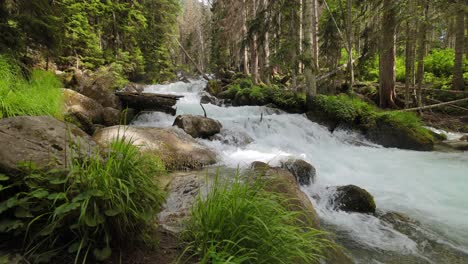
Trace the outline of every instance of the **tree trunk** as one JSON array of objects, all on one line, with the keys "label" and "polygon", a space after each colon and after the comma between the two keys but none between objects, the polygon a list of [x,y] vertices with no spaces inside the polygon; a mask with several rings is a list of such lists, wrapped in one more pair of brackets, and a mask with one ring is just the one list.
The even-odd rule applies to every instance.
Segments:
[{"label": "tree trunk", "polygon": [[[251,54],[251,69],[252,79],[254,84],[258,84],[259,80],[258,68],[259,60],[258,55],[257,34],[253,33],[252,37],[250,50]],[[257,13],[257,0],[253,0],[252,3],[252,10],[251,17],[256,17]]]},{"label": "tree trunk", "polygon": [[453,83],[454,89],[460,90],[464,90],[465,88],[463,76],[463,58],[465,46],[464,45],[465,34],[464,25],[465,27],[464,16],[465,16],[462,2],[463,0],[458,1],[461,5],[458,9],[456,17],[456,29],[455,52],[455,57],[453,75]]},{"label": "tree trunk", "polygon": [[314,61],[315,66],[318,70],[319,64],[319,44],[318,40],[319,28],[319,21],[318,23],[319,17],[318,13],[319,5],[318,0],[312,0],[312,41],[313,45],[312,46],[313,50],[312,53]]},{"label": "tree trunk", "polygon": [[429,4],[427,0],[423,0],[424,12],[424,21],[420,21],[419,34],[419,45],[417,55],[417,73],[416,80],[417,84],[416,95],[417,105],[420,106],[422,105],[422,85],[424,78],[424,57],[426,52],[427,38],[427,28],[428,18]]},{"label": "tree trunk", "polygon": [[[242,26],[242,33],[243,39],[247,39],[247,7],[246,0],[243,0],[242,5],[242,13],[243,11],[242,17],[243,21]],[[243,66],[243,71],[245,75],[249,75],[248,55],[247,44],[244,44],[242,52]]]},{"label": "tree trunk", "polygon": [[[270,82],[270,54],[269,41],[270,41],[268,29],[266,29],[264,34],[263,51],[264,57],[263,59],[264,63],[262,71],[262,79],[265,83],[269,84]],[[265,11],[268,7],[269,0],[263,0],[263,8]],[[265,23],[268,23],[268,19],[266,17],[265,19]]]},{"label": "tree trunk", "polygon": [[352,0],[347,0],[347,32],[348,52],[348,57],[349,55],[348,62],[349,80],[348,78],[350,90],[352,88],[354,84],[354,73],[353,56],[352,52],[353,48],[353,40],[352,19]]},{"label": "tree trunk", "polygon": [[312,16],[313,0],[304,0],[304,5],[303,9],[304,15],[304,23],[303,27],[304,31],[304,42],[308,44],[309,48],[304,49],[304,71],[306,79],[306,103],[308,108],[310,108],[312,101],[313,97],[317,94],[316,77],[316,71],[315,64],[313,61],[312,47],[313,45],[313,23]]},{"label": "tree trunk", "polygon": [[[415,33],[414,26],[415,28],[417,23],[416,19],[412,17],[412,18],[407,20],[406,27],[406,46],[405,50],[406,54],[405,63],[406,67],[405,82],[405,108],[409,107],[411,100],[411,91],[414,86],[415,82]],[[415,11],[415,6],[413,1],[410,1],[409,3],[408,12],[413,15]]]},{"label": "tree trunk", "polygon": [[396,108],[395,101],[395,67],[396,45],[396,28],[397,24],[396,17],[396,10],[394,0],[384,0],[383,5],[382,34],[383,36],[381,46],[379,79],[380,81],[380,106],[383,108]]}]

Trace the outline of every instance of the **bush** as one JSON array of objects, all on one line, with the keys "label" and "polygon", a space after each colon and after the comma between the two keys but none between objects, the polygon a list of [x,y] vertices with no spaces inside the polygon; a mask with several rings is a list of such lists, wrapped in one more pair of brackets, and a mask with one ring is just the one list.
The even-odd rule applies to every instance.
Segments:
[{"label": "bush", "polygon": [[109,150],[102,158],[99,154],[86,160],[74,160],[68,171],[52,171],[42,173],[29,166],[30,174],[21,179],[0,175],[0,197],[2,201],[0,205],[0,236],[3,241],[19,242],[19,245],[10,245],[21,247],[26,258],[35,263],[48,262],[54,257],[65,257],[67,253],[75,255],[75,261],[85,261],[91,256],[98,260],[103,260],[110,256],[113,248],[130,241],[144,238],[145,232],[163,201],[163,194],[153,180],[154,175],[161,174],[164,170],[164,165],[157,157],[140,154],[138,149],[125,139],[118,139],[111,144]]},{"label": "bush", "polygon": [[190,255],[190,259],[195,259],[201,263],[318,263],[322,257],[324,249],[331,247],[331,242],[326,239],[324,233],[312,228],[306,227],[300,219],[305,215],[300,212],[287,210],[285,198],[279,194],[266,192],[259,182],[252,184],[242,182],[238,177],[231,183],[216,181],[207,197],[199,197],[191,212],[191,217],[187,224],[187,228],[182,237],[186,243],[185,255]]},{"label": "bush", "polygon": [[33,70],[31,75],[27,81],[20,72],[19,67],[16,66],[15,62],[1,55],[0,56],[0,118],[28,115],[32,116],[49,115],[57,118],[62,119],[63,106],[61,84],[57,77],[53,73],[40,70]]}]

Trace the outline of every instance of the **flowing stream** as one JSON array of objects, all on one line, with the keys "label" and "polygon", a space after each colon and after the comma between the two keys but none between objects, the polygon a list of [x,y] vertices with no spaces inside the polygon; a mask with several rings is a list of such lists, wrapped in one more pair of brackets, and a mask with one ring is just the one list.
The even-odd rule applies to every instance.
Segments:
[{"label": "flowing stream", "polygon": [[[468,263],[468,152],[460,153],[419,152],[384,148],[368,142],[359,135],[348,131],[336,131],[332,134],[324,127],[310,121],[302,114],[288,114],[271,108],[256,106],[234,107],[221,107],[210,104],[204,106],[209,117],[220,121],[225,129],[230,130],[233,134],[246,133],[255,140],[246,146],[238,147],[217,141],[199,140],[218,152],[220,164],[230,167],[248,167],[252,161],[263,161],[277,166],[280,160],[295,157],[303,159],[314,165],[317,170],[317,179],[316,183],[303,189],[311,198],[325,228],[335,234],[338,241],[346,247],[353,258],[359,263]],[[339,212],[329,209],[327,196],[333,195],[333,188],[326,187],[353,184],[368,190],[374,197],[380,215],[390,212],[401,212],[418,222],[400,222],[399,228],[393,226],[376,216]],[[177,105],[177,114],[187,114],[204,115],[200,105],[200,92],[206,87],[206,82],[198,80],[188,84],[180,82],[167,85],[154,85],[146,87],[145,91],[172,94],[184,95]],[[148,113],[140,116],[133,124],[139,126],[168,127],[172,125],[175,117],[161,113]]]}]

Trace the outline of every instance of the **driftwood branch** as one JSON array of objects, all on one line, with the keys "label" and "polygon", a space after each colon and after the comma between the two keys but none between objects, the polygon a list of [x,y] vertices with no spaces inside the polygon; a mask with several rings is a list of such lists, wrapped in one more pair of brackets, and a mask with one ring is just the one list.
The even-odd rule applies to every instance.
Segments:
[{"label": "driftwood branch", "polygon": [[415,111],[431,109],[439,107],[452,105],[455,104],[464,102],[468,102],[468,98],[463,98],[465,99],[462,99],[446,102],[436,104],[425,106],[413,108],[406,109],[400,110],[397,110],[403,112]]},{"label": "driftwood branch", "polygon": [[200,103],[201,108],[202,108],[204,113],[204,117],[207,118],[207,113],[202,103]]},{"label": "driftwood branch", "polygon": [[181,49],[187,57],[196,68],[199,73],[201,74],[204,79],[208,81],[210,80],[208,76],[201,70],[199,66],[195,61],[188,53],[179,41],[175,38],[176,41]]}]

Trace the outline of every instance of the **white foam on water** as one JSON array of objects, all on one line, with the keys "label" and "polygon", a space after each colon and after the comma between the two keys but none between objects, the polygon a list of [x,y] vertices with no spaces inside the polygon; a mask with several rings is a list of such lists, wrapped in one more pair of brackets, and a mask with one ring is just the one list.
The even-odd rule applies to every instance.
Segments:
[{"label": "white foam on water", "polygon": [[[248,133],[255,141],[244,147],[229,146],[218,141],[199,140],[216,150],[222,163],[233,168],[246,167],[253,161],[261,161],[268,162],[272,165],[278,165],[280,161],[289,157],[302,158],[315,166],[318,172],[316,184],[303,188],[310,196],[319,195],[322,199],[313,201],[319,215],[325,222],[350,235],[354,241],[366,247],[406,254],[418,254],[417,243],[373,216],[333,211],[327,208],[325,200],[334,193],[327,187],[351,184],[359,186],[369,191],[374,196],[377,207],[382,210],[402,212],[428,226],[440,236],[440,240],[462,251],[468,252],[468,153],[453,153],[421,152],[384,148],[368,142],[359,135],[348,131],[337,131],[332,134],[324,127],[310,121],[303,115],[286,113],[265,107],[254,106],[236,107],[220,107],[209,104],[205,106],[208,117],[221,121],[224,128]],[[202,115],[203,111],[199,104],[200,98],[199,93],[206,85],[206,81],[195,81],[190,84],[180,82],[168,85],[156,85],[147,87],[145,92],[152,92],[184,95],[177,105],[177,114],[189,114]],[[141,115],[134,123],[140,125],[159,127],[170,127],[175,117],[159,113]]]}]

